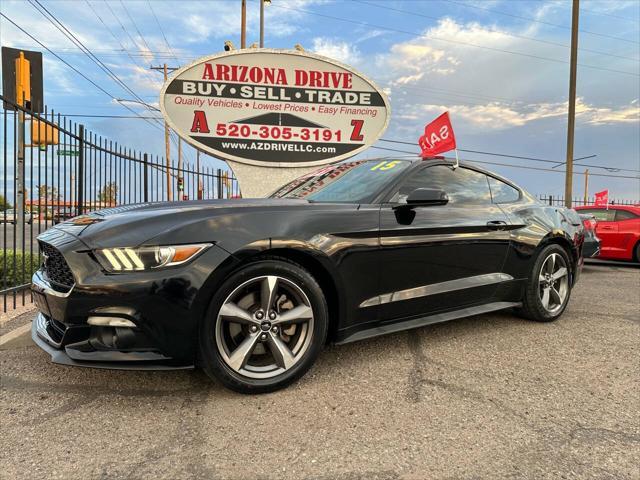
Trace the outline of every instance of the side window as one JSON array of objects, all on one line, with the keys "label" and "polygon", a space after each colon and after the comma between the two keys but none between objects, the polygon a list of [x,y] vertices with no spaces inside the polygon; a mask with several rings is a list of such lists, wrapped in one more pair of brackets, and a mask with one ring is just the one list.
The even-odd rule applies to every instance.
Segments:
[{"label": "side window", "polygon": [[626,210],[616,210],[615,220],[618,221],[631,219],[636,218],[638,218],[635,214]]},{"label": "side window", "polygon": [[444,165],[437,165],[422,169],[405,181],[391,198],[391,202],[406,203],[407,196],[414,190],[418,188],[427,188],[441,190],[447,193],[449,197],[449,204],[491,204],[491,196],[486,175],[466,168],[460,167],[454,170]]},{"label": "side window", "polygon": [[493,203],[497,204],[504,203],[510,203],[519,200],[520,196],[520,192],[515,188],[493,177],[488,176],[492,199]]},{"label": "side window", "polygon": [[580,213],[587,213],[591,214],[595,217],[597,221],[614,221],[615,217],[615,210],[597,209],[589,209],[587,210],[581,210]]}]

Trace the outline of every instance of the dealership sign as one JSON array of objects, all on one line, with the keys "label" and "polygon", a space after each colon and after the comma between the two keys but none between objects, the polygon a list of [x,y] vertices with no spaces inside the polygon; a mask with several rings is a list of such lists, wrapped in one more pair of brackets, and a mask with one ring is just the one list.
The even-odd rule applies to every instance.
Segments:
[{"label": "dealership sign", "polygon": [[357,154],[375,142],[387,127],[390,111],[386,95],[371,81],[351,68],[330,59],[309,53],[289,50],[247,49],[202,58],[176,72],[163,87],[160,96],[160,107],[169,126],[193,146],[223,159],[259,166],[296,167],[319,165],[337,161]]}]

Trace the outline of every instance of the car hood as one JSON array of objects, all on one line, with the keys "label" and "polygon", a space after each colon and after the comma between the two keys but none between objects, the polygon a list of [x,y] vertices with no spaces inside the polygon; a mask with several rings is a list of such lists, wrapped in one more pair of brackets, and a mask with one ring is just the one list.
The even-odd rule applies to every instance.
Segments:
[{"label": "car hood", "polygon": [[289,199],[232,199],[228,200],[214,200],[148,203],[121,206],[82,215],[58,224],[53,228],[64,231],[75,236],[90,248],[137,246],[150,242],[159,235],[166,237],[172,232],[201,223],[204,230],[224,228],[224,222],[220,220],[226,216],[250,212],[267,212],[280,211],[284,213],[302,208],[309,208],[310,204],[307,200]]}]

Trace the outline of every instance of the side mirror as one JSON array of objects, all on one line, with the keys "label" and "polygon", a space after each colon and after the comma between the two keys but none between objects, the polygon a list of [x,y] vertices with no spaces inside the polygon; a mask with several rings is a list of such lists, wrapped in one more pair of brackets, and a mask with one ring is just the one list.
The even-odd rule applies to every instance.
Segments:
[{"label": "side mirror", "polygon": [[444,191],[425,188],[417,188],[408,195],[406,202],[408,207],[426,206],[445,205],[448,203],[449,199],[447,195]]}]

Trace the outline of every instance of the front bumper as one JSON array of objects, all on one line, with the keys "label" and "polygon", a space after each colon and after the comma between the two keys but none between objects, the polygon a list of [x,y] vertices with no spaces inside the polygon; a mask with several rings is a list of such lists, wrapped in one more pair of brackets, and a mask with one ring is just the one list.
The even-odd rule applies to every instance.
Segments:
[{"label": "front bumper", "polygon": [[49,282],[41,271],[37,271],[32,278],[32,292],[38,311],[32,327],[32,338],[37,345],[51,355],[53,362],[67,365],[119,369],[161,369],[192,368],[193,365],[177,362],[170,357],[161,353],[152,340],[141,328],[125,328],[88,325],[85,321],[78,322],[69,312],[79,310],[75,303],[82,300],[82,296],[75,293],[73,287],[68,291],[62,292]]},{"label": "front bumper", "polygon": [[[198,320],[210,297],[201,295],[207,302],[198,302],[198,296],[209,269],[195,266],[187,266],[164,272],[148,272],[124,275],[107,275],[98,270],[87,254],[78,254],[74,251],[66,251],[65,255],[72,267],[77,280],[72,288],[60,289],[41,269],[33,275],[31,289],[39,311],[33,323],[32,336],[36,344],[49,353],[55,363],[78,366],[120,369],[173,369],[194,368]],[[124,317],[129,326],[89,325],[89,317]],[[208,260],[222,258],[221,249],[211,249],[202,258]],[[114,309],[122,313],[113,313]]]},{"label": "front bumper", "polygon": [[52,362],[63,365],[107,369],[134,370],[160,370],[191,369],[193,365],[174,365],[162,363],[166,359],[160,355],[149,352],[96,351],[92,352],[83,352],[75,348],[73,344],[62,347],[49,333],[51,320],[39,311],[32,323],[31,335],[34,342],[43,350],[51,356]]}]

